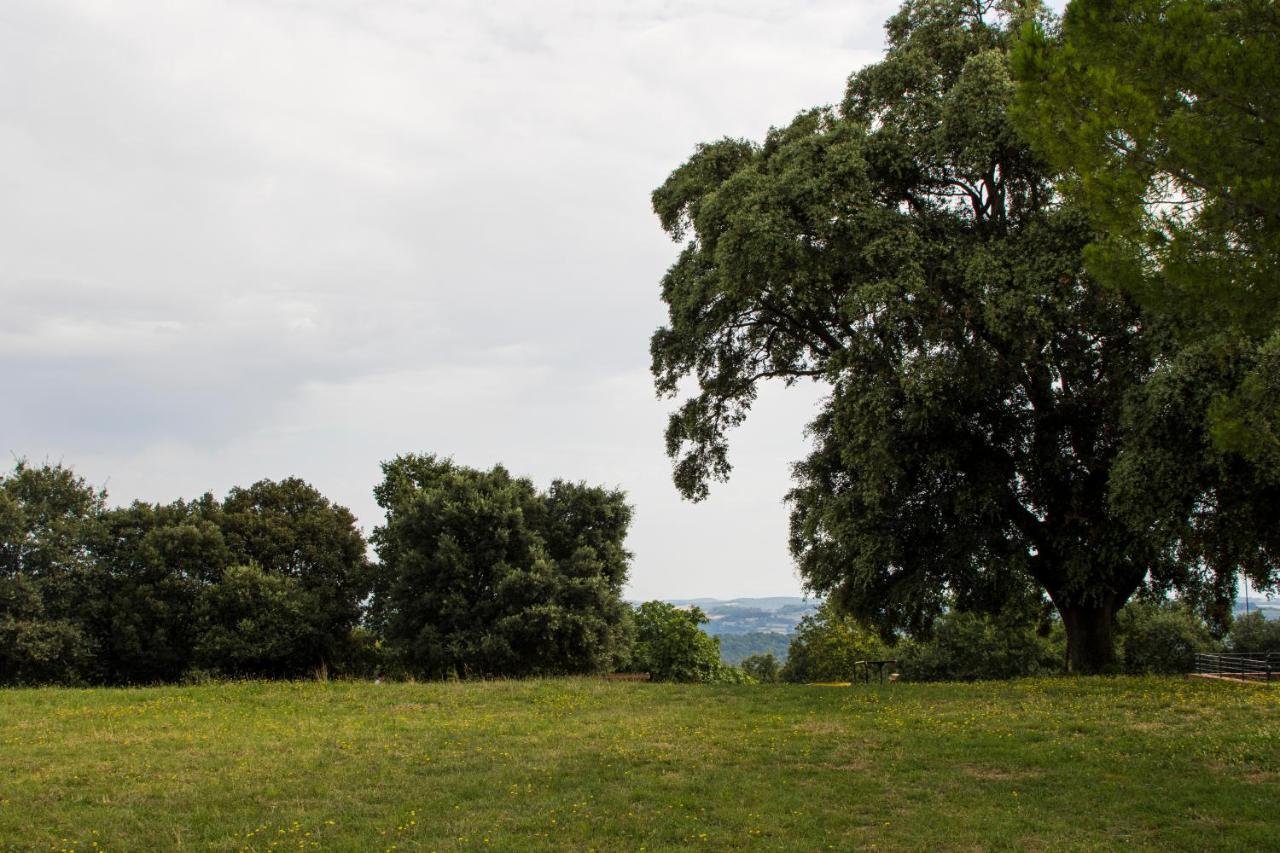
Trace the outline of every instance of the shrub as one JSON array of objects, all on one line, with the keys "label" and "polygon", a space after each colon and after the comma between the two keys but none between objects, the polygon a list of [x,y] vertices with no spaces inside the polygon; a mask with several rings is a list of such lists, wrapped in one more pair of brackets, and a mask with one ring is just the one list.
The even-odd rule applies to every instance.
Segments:
[{"label": "shrub", "polygon": [[962,681],[1011,678],[1061,671],[1063,659],[1048,639],[1037,635],[1034,625],[1022,620],[989,616],[952,610],[939,617],[934,623],[932,636],[922,641],[906,640],[898,644],[899,669],[904,679],[918,681]]},{"label": "shrub", "polygon": [[635,635],[630,666],[638,671],[648,672],[655,681],[698,682],[733,681],[741,671],[721,663],[718,641],[701,630],[700,626],[709,619],[697,606],[684,610],[659,600],[642,603],[635,611]]},{"label": "shrub", "polygon": [[220,582],[206,589],[196,607],[197,637],[195,659],[198,667],[226,675],[275,677],[297,675],[301,665],[310,660],[308,652],[314,645],[310,615],[313,609],[298,581],[288,576],[267,573],[255,564],[228,567]]},{"label": "shrub", "polygon": [[622,593],[630,556],[622,545],[632,517],[623,492],[559,481],[542,493],[528,479],[514,477],[500,465],[484,472],[430,456],[407,455],[383,464],[384,480],[374,491],[388,521],[373,534],[381,561],[370,621],[408,672],[429,678],[571,674],[608,671],[626,631]]},{"label": "shrub", "polygon": [[848,681],[852,677],[855,660],[882,659],[888,656],[886,646],[879,636],[853,618],[839,613],[832,602],[826,600],[815,613],[805,616],[799,624],[789,647],[787,661],[780,673],[781,680],[800,683],[815,682]]},{"label": "shrub", "polygon": [[1132,674],[1177,674],[1190,672],[1194,669],[1196,652],[1212,651],[1218,648],[1203,620],[1179,602],[1147,602],[1139,601],[1128,604],[1117,616],[1117,626],[1122,644],[1123,671]]},{"label": "shrub", "polygon": [[1255,611],[1244,616],[1238,617],[1233,621],[1227,640],[1229,649],[1233,652],[1252,653],[1280,653],[1280,620],[1268,620],[1260,613]]},{"label": "shrub", "polygon": [[741,669],[759,683],[777,683],[781,677],[781,666],[772,653],[751,655],[741,662]]}]

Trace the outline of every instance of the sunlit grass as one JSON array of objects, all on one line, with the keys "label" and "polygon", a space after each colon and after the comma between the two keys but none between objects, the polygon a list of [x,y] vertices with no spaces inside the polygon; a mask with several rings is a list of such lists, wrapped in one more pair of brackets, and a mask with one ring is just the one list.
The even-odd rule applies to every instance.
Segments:
[{"label": "sunlit grass", "polygon": [[1173,679],[1060,679],[962,685],[892,684],[819,689],[794,686],[688,686],[567,680],[459,684],[255,683],[127,690],[0,690],[0,846],[46,849],[456,849],[754,847],[769,849],[881,848],[1276,848],[1280,838],[1280,689]]}]

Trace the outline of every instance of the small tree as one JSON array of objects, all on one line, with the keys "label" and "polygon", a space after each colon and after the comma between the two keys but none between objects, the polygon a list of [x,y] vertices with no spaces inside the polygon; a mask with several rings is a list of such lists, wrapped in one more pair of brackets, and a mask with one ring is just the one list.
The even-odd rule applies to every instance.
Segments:
[{"label": "small tree", "polygon": [[264,480],[246,488],[233,488],[213,514],[229,548],[232,565],[257,565],[263,573],[297,582],[283,585],[304,597],[309,627],[299,640],[293,669],[302,672],[321,665],[329,666],[343,651],[350,635],[362,616],[362,606],[373,585],[373,572],[366,555],[366,543],[350,510],[332,503],[316,489],[297,477],[277,481]]},{"label": "small tree", "polygon": [[847,681],[852,677],[855,662],[859,660],[884,659],[887,655],[886,645],[877,634],[853,617],[840,613],[831,600],[825,600],[815,613],[803,617],[791,642],[786,663],[779,674],[782,679],[791,682],[816,682]]},{"label": "small tree", "polygon": [[101,599],[96,588],[89,545],[99,536],[98,519],[105,496],[61,465],[30,466],[19,460],[11,475],[0,477],[0,683],[74,683],[95,678],[96,660],[93,638],[86,628],[87,615]]},{"label": "small tree", "polygon": [[775,683],[781,680],[781,673],[782,667],[772,653],[751,655],[742,661],[741,668],[746,674],[761,683]]},{"label": "small tree", "polygon": [[722,671],[728,669],[721,661],[718,640],[702,631],[700,626],[710,620],[696,605],[683,610],[663,601],[649,601],[638,606],[635,615],[635,640],[633,645],[631,666],[638,670],[648,672],[655,681],[696,682],[710,682],[722,679]]}]

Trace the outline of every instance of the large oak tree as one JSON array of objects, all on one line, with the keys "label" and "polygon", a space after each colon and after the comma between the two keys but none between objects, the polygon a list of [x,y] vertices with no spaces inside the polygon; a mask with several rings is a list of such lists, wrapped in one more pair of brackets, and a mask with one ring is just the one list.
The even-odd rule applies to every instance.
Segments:
[{"label": "large oak tree", "polygon": [[[1053,175],[1022,141],[1007,117],[1014,94],[1008,59],[1010,35],[1036,8],[967,0],[911,0],[887,24],[889,47],[884,60],[852,75],[841,107],[809,110],[759,143],[728,139],[701,146],[652,196],[663,226],[685,248],[662,282],[670,322],[652,337],[653,370],[660,393],[676,397],[691,377],[699,389],[672,415],[666,435],[677,487],[692,500],[706,496],[709,481],[728,476],[727,433],[745,418],[762,381],[818,379],[831,389],[811,427],[813,452],[796,467],[790,545],[809,588],[886,631],[924,631],[946,606],[993,611],[1032,585],[1045,591],[1065,622],[1072,669],[1095,672],[1113,664],[1113,614],[1138,591],[1176,585],[1198,589],[1234,576],[1241,555],[1215,553],[1211,525],[1201,525],[1199,539],[1150,508],[1121,463],[1125,455],[1166,452],[1159,412],[1126,413],[1156,362],[1162,336],[1125,294],[1098,285],[1085,272],[1082,250],[1093,238],[1085,216],[1057,196]],[[1178,493],[1201,509],[1199,480]]]}]

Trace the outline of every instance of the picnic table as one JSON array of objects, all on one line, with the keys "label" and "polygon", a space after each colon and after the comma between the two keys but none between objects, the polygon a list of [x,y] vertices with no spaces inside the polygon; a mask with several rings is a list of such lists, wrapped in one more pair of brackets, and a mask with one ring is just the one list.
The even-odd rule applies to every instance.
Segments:
[{"label": "picnic table", "polygon": [[891,664],[896,668],[898,661],[894,659],[886,659],[882,660],[861,660],[855,661],[852,677],[853,684],[859,681],[870,683],[873,666],[877,671],[880,683],[884,683],[886,667]]}]

